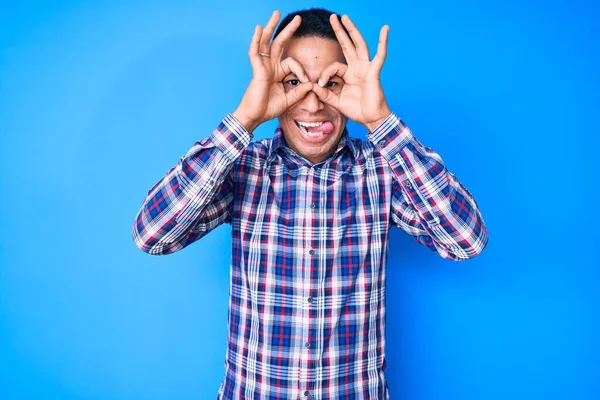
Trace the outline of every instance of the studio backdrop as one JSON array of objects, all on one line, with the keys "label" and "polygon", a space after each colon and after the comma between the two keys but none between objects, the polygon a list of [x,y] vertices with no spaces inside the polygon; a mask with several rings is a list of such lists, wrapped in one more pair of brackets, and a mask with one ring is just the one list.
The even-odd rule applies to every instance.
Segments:
[{"label": "studio backdrop", "polygon": [[[236,108],[252,74],[246,54],[255,24],[265,24],[274,9],[285,13],[317,5],[351,16],[375,53],[380,26],[390,25],[388,57],[381,76],[388,102],[421,142],[439,153],[448,167],[476,198],[490,233],[489,245],[479,257],[461,263],[444,260],[398,229],[392,230],[387,273],[387,373],[392,400],[594,400],[600,398],[599,310],[600,298],[597,211],[600,42],[600,6],[592,1],[346,1],[79,1],[2,2],[0,15],[0,399],[213,400],[224,376],[231,228],[225,224],[180,252],[162,257],[146,255],[135,246],[130,233],[134,218],[147,192],[197,141],[209,135],[222,118]],[[256,130],[254,140],[270,137],[278,122],[272,120]],[[349,123],[350,135],[365,139],[365,127]]]}]

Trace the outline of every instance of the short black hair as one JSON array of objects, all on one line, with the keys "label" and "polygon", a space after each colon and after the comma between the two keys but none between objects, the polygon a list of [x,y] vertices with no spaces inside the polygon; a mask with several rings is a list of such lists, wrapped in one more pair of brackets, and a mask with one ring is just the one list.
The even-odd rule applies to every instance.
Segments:
[{"label": "short black hair", "polygon": [[[281,21],[274,34],[273,39],[289,24],[296,15],[300,15],[302,19],[301,25],[298,28],[294,33],[292,37],[306,37],[315,36],[338,41],[330,22],[330,17],[334,12],[331,11],[324,8],[311,8],[292,12],[285,16]],[[340,19],[341,15],[335,13]],[[346,30],[346,29],[342,23],[342,27]]]}]

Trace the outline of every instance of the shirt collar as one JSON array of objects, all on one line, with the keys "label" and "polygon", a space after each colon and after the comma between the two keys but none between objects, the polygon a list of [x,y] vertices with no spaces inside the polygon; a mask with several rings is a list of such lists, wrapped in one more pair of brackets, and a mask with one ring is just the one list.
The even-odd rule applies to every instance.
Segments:
[{"label": "shirt collar", "polygon": [[[282,127],[278,126],[271,141],[271,144],[269,152],[269,158],[275,154],[278,150],[282,150],[285,148],[289,149],[285,141],[284,133]],[[336,150],[333,154],[338,154],[347,147],[355,158],[358,156],[356,147],[349,135],[347,127],[345,127],[341,137],[340,141]]]}]

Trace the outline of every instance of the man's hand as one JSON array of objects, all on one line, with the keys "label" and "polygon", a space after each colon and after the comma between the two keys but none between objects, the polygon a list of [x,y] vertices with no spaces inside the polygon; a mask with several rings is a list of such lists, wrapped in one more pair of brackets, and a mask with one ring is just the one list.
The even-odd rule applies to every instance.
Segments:
[{"label": "man's hand", "polygon": [[[301,17],[297,16],[285,27],[271,44],[271,38],[281,15],[275,10],[263,31],[261,25],[256,26],[248,53],[253,71],[253,77],[237,109],[233,112],[233,116],[250,132],[262,123],[277,117],[283,113],[286,109],[305,97],[313,87],[300,63],[291,57],[281,60],[284,46],[299,26],[301,22]],[[287,76],[294,74],[293,80],[300,80],[301,84],[295,85],[293,89],[286,92],[283,81]]]},{"label": "man's hand", "polygon": [[[350,119],[366,126],[369,131],[373,131],[391,112],[387,104],[380,81],[380,74],[387,54],[387,41],[389,29],[387,25],[383,26],[380,32],[379,41],[376,55],[371,62],[367,44],[358,30],[348,16],[344,15],[341,19],[350,36],[345,32],[335,13],[329,18],[348,65],[336,62],[323,69],[318,84],[312,89],[323,102],[334,107]],[[343,79],[344,85],[338,94],[324,87],[335,74]]]}]

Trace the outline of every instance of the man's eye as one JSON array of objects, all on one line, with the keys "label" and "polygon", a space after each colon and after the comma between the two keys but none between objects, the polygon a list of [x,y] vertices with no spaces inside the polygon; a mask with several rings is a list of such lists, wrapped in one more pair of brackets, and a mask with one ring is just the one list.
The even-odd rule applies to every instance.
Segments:
[{"label": "man's eye", "polygon": [[292,86],[296,86],[300,84],[300,81],[297,79],[292,79],[285,82],[288,85]]},{"label": "man's eye", "polygon": [[333,90],[339,90],[342,88],[343,84],[343,82],[333,81],[329,81],[325,86]]}]

